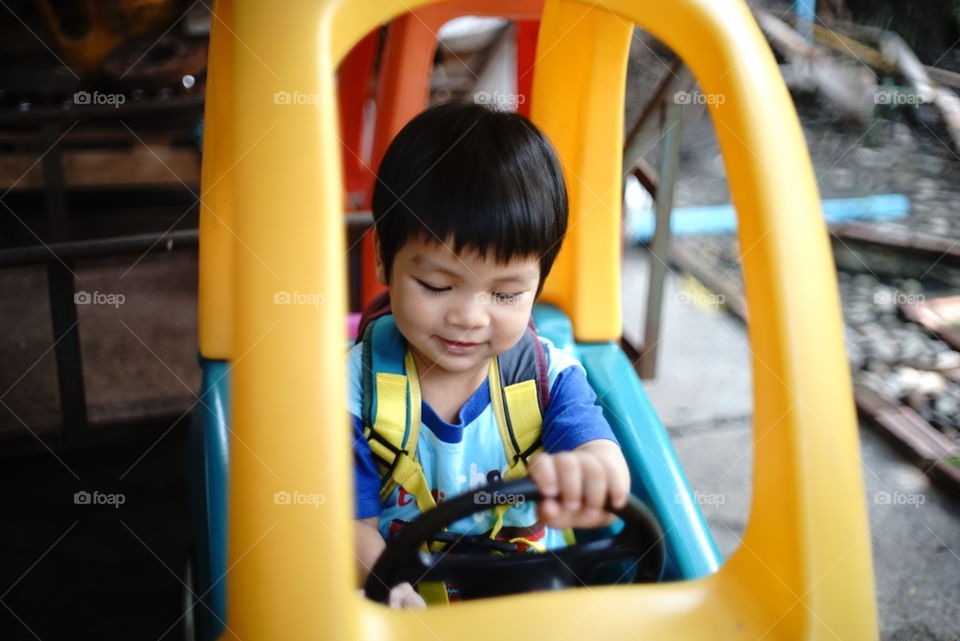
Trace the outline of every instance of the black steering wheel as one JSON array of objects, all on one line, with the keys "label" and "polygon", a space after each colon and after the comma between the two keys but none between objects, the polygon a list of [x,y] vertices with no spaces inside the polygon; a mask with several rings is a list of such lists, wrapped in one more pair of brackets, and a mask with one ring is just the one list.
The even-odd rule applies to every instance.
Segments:
[{"label": "black steering wheel", "polygon": [[[590,583],[589,578],[600,566],[628,562],[627,571],[635,567],[634,583],[659,581],[664,567],[665,551],[662,529],[650,510],[632,495],[625,507],[618,510],[607,504],[606,509],[624,520],[625,527],[612,538],[583,543],[545,553],[490,554],[495,551],[511,552],[517,548],[513,543],[492,540],[482,535],[465,535],[443,532],[443,528],[465,517],[501,504],[514,505],[522,501],[542,501],[542,495],[533,480],[524,479],[488,485],[443,502],[412,521],[390,541],[366,580],[364,588],[367,598],[387,604],[390,588],[402,582],[450,582],[458,587],[461,600],[533,591],[558,589]],[[421,548],[426,541],[446,542],[441,552],[427,553]]]}]

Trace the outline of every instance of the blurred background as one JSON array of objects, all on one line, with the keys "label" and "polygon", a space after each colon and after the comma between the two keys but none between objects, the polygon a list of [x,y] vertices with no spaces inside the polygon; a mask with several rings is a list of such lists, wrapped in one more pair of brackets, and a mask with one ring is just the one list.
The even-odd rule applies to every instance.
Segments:
[{"label": "blurred background", "polygon": [[[187,434],[200,386],[196,336],[197,242],[204,99],[212,3],[171,0],[5,0],[0,25],[0,471],[6,487],[0,555],[0,639],[192,638],[191,577],[195,538],[188,501]],[[960,640],[960,222],[960,1],[891,1],[749,2],[780,64],[807,141],[830,229],[858,410],[882,639]],[[630,54],[624,110],[623,342],[668,430],[724,557],[735,551],[746,523],[751,493],[751,371],[742,281],[735,214],[707,106],[725,97],[703,93],[674,53],[637,28]],[[464,99],[528,114],[537,21],[468,17],[448,22],[437,33],[428,100]],[[340,102],[344,144],[345,205],[352,311],[361,309],[359,266],[369,214],[379,69],[391,24],[364,40],[369,73],[353,78],[354,67],[340,69],[354,91],[354,103]]]}]

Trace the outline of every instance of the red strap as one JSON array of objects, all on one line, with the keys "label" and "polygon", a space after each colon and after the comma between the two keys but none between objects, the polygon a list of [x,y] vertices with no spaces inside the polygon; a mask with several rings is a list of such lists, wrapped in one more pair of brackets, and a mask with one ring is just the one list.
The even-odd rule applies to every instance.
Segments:
[{"label": "red strap", "polygon": [[537,383],[541,402],[541,412],[545,415],[546,409],[549,403],[550,390],[549,386],[548,367],[545,351],[542,344],[539,340],[532,314],[528,324],[528,329],[534,337],[536,360]]},{"label": "red strap", "polygon": [[367,325],[378,318],[391,312],[389,289],[375,297],[362,313],[359,323],[357,333],[357,339],[359,342],[363,338]]}]

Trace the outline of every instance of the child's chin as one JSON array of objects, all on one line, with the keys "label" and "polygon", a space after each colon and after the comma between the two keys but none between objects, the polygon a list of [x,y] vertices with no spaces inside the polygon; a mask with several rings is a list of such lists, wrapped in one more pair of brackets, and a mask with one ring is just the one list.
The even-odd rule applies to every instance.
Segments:
[{"label": "child's chin", "polygon": [[483,359],[477,354],[469,354],[465,355],[459,354],[445,354],[437,360],[437,364],[450,371],[462,371],[476,366]]},{"label": "child's chin", "polygon": [[487,363],[490,360],[479,354],[457,355],[459,354],[446,354],[434,361],[437,366],[450,373],[461,373],[475,369],[479,365]]}]

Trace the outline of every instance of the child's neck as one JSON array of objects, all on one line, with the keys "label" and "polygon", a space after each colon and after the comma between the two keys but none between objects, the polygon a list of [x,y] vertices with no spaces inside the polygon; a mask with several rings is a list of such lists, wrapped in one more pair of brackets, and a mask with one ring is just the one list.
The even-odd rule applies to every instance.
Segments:
[{"label": "child's neck", "polygon": [[456,423],[461,409],[488,376],[490,361],[481,367],[463,373],[453,374],[439,372],[423,362],[414,353],[414,359],[420,379],[421,396],[437,414],[440,418],[449,423]]}]

